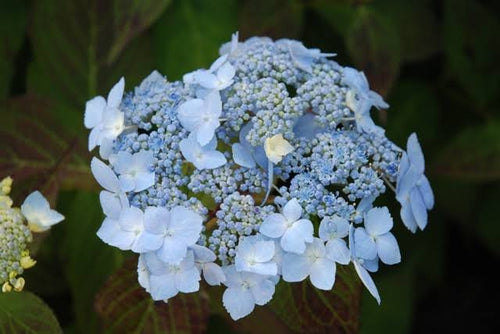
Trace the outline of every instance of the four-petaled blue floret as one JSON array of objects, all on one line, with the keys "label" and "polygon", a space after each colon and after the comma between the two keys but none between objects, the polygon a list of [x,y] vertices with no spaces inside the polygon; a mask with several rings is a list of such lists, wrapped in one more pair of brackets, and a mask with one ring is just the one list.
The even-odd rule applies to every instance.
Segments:
[{"label": "four-petaled blue floret", "polygon": [[139,254],[138,281],[155,300],[167,300],[177,294],[198,291],[202,278],[210,285],[225,285],[223,303],[234,320],[246,316],[258,305],[269,303],[279,281],[296,282],[308,279],[318,289],[331,290],[334,286],[337,265],[353,265],[362,282],[380,303],[380,297],[370,273],[377,272],[380,262],[387,265],[399,263],[402,255],[392,230],[393,219],[387,207],[377,207],[375,200],[389,189],[394,191],[401,206],[401,219],[408,230],[424,229],[427,223],[427,212],[435,205],[432,190],[424,172],[424,157],[415,133],[409,137],[406,152],[391,142],[370,114],[372,107],[386,109],[388,105],[379,94],[371,90],[364,73],[349,67],[343,67],[328,58],[335,55],[308,48],[298,41],[285,39],[274,41],[265,37],[255,37],[241,43],[236,32],[231,41],[220,48],[220,57],[207,69],[198,69],[183,76],[183,80],[170,82],[155,70],[133,91],[125,93],[123,77],[111,90],[107,98],[97,97],[87,102],[84,123],[90,130],[89,151],[98,146],[101,159],[93,158],[90,168],[101,187],[100,199],[105,219],[97,235],[110,245]]}]

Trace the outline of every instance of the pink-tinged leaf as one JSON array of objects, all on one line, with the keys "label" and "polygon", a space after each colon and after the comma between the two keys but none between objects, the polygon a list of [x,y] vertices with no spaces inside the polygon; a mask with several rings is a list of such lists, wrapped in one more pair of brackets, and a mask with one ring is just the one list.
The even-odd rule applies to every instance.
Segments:
[{"label": "pink-tinged leaf", "polygon": [[62,124],[54,122],[47,110],[52,106],[45,100],[29,96],[12,99],[1,105],[3,126],[0,130],[0,178],[10,175],[15,181],[17,186],[13,187],[14,197],[18,203],[33,190],[39,190],[53,203],[57,196],[59,189],[96,189],[96,185],[92,178],[88,164],[88,154],[81,140],[67,135],[67,131]]},{"label": "pink-tinged leaf", "polygon": [[181,294],[169,299],[168,303],[160,302],[154,302],[149,294],[139,285],[137,275],[137,260],[134,256],[125,261],[124,265],[109,278],[98,294],[95,300],[95,308],[102,321],[103,328],[106,332],[117,333],[206,333],[209,314],[208,297],[203,291],[189,294]]}]

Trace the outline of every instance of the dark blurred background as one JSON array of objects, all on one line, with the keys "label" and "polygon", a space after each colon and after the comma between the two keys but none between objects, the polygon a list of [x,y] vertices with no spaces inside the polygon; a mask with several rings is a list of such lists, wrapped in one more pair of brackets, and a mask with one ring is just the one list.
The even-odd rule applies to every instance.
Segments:
[{"label": "dark blurred background", "polygon": [[[153,318],[149,308],[138,316],[119,295],[102,293],[101,287],[110,274],[123,263],[124,255],[98,241],[95,233],[102,219],[96,193],[97,188],[89,174],[89,157],[85,150],[87,133],[82,124],[85,101],[96,95],[106,95],[111,86],[123,75],[126,79],[126,90],[130,90],[155,68],[173,81],[180,79],[183,73],[202,67],[208,67],[217,56],[219,46],[239,30],[242,40],[254,35],[300,39],[306,46],[337,53],[336,62],[365,70],[373,89],[382,94],[391,106],[388,111],[373,116],[386,127],[388,137],[403,147],[410,132],[417,132],[426,156],[426,171],[436,194],[436,207],[430,214],[428,229],[413,235],[397,223],[396,231],[403,257],[401,265],[384,268],[374,276],[382,297],[382,306],[378,306],[367,293],[363,293],[359,323],[360,333],[499,333],[498,257],[500,253],[500,1],[492,0],[165,0],[46,0],[40,1],[0,0],[0,176],[13,175],[18,199],[36,186],[46,192],[68,219],[36,245],[38,265],[26,274],[27,288],[43,299],[53,310],[66,333],[90,333],[108,330],[119,332],[120,325],[106,323],[106,319],[132,323],[130,330],[141,320]],[[210,303],[211,315],[187,318],[193,326],[177,332],[243,333],[288,332],[287,322],[261,307],[246,321],[231,323]],[[160,320],[150,332],[175,332],[171,321],[166,328]],[[339,329],[312,326],[299,329],[304,332],[335,332]],[[115,312],[102,298],[115,298],[119,307]],[[391,205],[395,217],[399,209],[394,200]],[[126,286],[117,285],[118,292],[126,291]],[[113,279],[127,276],[121,273]]]}]

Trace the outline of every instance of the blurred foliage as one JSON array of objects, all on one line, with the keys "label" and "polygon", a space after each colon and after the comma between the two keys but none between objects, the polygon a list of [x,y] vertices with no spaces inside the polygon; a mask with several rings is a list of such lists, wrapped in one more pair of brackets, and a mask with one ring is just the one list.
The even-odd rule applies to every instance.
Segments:
[{"label": "blurred foliage", "polygon": [[42,333],[46,334],[59,333],[63,333],[54,315],[48,306],[39,298],[29,292],[21,292],[19,293],[4,293],[0,294],[0,333]]},{"label": "blurred foliage", "polygon": [[[0,178],[10,174],[16,178],[17,200],[36,188],[44,191],[68,219],[44,237],[34,255],[39,264],[26,273],[27,291],[19,294],[0,294],[0,333],[32,332],[65,333],[194,332],[224,333],[353,332],[369,333],[496,332],[493,326],[498,295],[495,276],[486,271],[499,265],[500,226],[496,206],[500,198],[500,42],[500,2],[492,0],[151,0],[73,0],[0,0]],[[403,147],[410,132],[417,132],[426,153],[428,174],[435,191],[437,207],[430,213],[428,229],[414,236],[398,224],[397,231],[404,262],[398,267],[384,269],[373,276],[383,297],[380,308],[364,291],[358,319],[358,288],[351,291],[340,270],[333,293],[323,293],[311,288],[309,283],[279,286],[275,301],[268,307],[258,307],[252,315],[236,323],[229,320],[220,303],[221,289],[175,298],[167,304],[147,300],[135,280],[134,259],[123,261],[123,254],[101,242],[95,234],[102,220],[96,186],[89,173],[85,131],[82,123],[85,100],[96,95],[104,95],[122,75],[129,91],[155,68],[175,81],[194,68],[208,67],[217,55],[219,46],[238,30],[242,39],[257,35],[302,39],[306,46],[318,47],[327,52],[336,52],[338,62],[365,70],[373,88],[385,96],[392,108],[374,115],[386,127],[388,136]],[[397,217],[398,205],[392,202],[392,211]],[[57,322],[47,305],[55,312]]]},{"label": "blurred foliage", "polygon": [[104,330],[108,332],[125,333],[205,333],[208,322],[209,313],[208,297],[202,288],[197,294],[180,294],[165,302],[154,302],[149,295],[139,284],[137,280],[137,255],[126,260],[123,266],[114,273],[107,281],[97,296],[95,302],[96,310],[102,319]]}]

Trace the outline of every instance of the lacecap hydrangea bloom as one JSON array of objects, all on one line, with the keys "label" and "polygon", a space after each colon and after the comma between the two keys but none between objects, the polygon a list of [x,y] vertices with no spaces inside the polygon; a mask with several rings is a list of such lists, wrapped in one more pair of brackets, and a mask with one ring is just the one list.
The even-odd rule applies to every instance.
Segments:
[{"label": "lacecap hydrangea bloom", "polygon": [[37,191],[30,194],[25,200],[20,209],[12,206],[13,202],[9,195],[11,190],[13,180],[9,177],[5,177],[0,183],[0,285],[2,288],[2,292],[18,291],[22,291],[25,285],[25,281],[22,275],[25,270],[34,266],[37,262],[31,258],[28,248],[33,239],[32,232],[43,232],[49,230],[51,226],[60,222],[64,219],[64,216],[54,210],[50,209],[50,205],[43,195]]},{"label": "lacecap hydrangea bloom", "polygon": [[90,130],[89,149],[99,146],[100,158],[93,158],[91,165],[95,178],[104,189],[99,196],[106,217],[97,234],[107,244],[139,254],[138,280],[154,300],[167,300],[179,293],[191,293],[199,290],[201,279],[210,285],[225,285],[222,303],[234,320],[250,314],[255,306],[269,303],[279,281],[296,282],[309,279],[316,288],[326,290],[335,289],[336,266],[352,264],[370,293],[380,302],[378,291],[370,275],[378,270],[380,264],[392,265],[400,262],[401,256],[396,238],[392,233],[393,217],[387,208],[376,206],[376,199],[389,189],[401,204],[401,220],[409,230],[424,229],[427,223],[427,211],[433,207],[433,193],[424,172],[424,158],[416,134],[410,135],[406,149],[398,147],[387,138],[383,128],[375,124],[370,115],[372,108],[388,108],[382,97],[370,89],[366,76],[355,69],[341,66],[331,59],[334,55],[305,47],[301,42],[285,39],[275,41],[264,37],[253,37],[242,43],[234,33],[232,40],[220,47],[220,57],[207,69],[199,69],[185,75],[182,81],[170,82],[155,70],[133,91],[125,93],[123,77],[111,90],[107,99],[99,96],[87,102],[84,123]]}]

